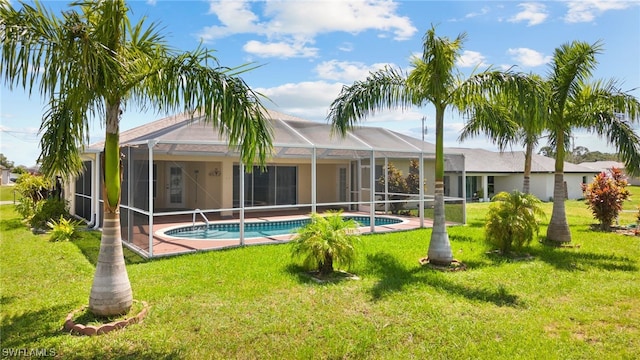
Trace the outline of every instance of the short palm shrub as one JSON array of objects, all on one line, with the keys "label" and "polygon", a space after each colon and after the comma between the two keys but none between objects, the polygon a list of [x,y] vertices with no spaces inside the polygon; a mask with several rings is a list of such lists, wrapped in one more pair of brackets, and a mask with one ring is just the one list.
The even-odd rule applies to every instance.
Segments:
[{"label": "short palm shrub", "polygon": [[623,202],[629,198],[630,192],[626,187],[628,183],[620,169],[612,168],[609,173],[602,172],[595,176],[592,183],[582,185],[585,200],[595,219],[600,222],[600,229],[607,232],[623,208]]},{"label": "short palm shrub", "polygon": [[342,211],[330,211],[324,216],[315,213],[311,214],[311,222],[298,230],[292,242],[292,257],[303,257],[303,265],[307,270],[318,271],[320,275],[330,275],[334,270],[334,264],[350,267],[356,259],[356,251],[355,242],[359,240],[358,223],[352,219],[347,219],[342,216]]},{"label": "short palm shrub", "polygon": [[505,255],[509,253],[513,250],[521,250],[524,245],[528,245],[539,232],[539,223],[537,219],[538,216],[544,216],[540,200],[533,195],[515,191],[510,193],[506,192],[501,192],[494,196],[490,205],[486,219],[485,230],[485,239],[488,244],[499,249]]},{"label": "short palm shrub", "polygon": [[50,237],[49,240],[53,242],[66,241],[70,241],[78,236],[78,231],[83,222],[67,218],[61,215],[58,220],[51,220],[47,222],[47,226],[51,229]]}]

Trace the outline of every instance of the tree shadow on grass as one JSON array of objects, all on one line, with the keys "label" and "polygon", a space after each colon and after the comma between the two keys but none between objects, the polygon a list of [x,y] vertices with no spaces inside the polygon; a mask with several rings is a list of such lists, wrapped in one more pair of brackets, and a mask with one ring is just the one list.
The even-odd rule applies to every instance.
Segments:
[{"label": "tree shadow on grass", "polygon": [[509,306],[516,307],[521,305],[517,295],[509,294],[504,287],[499,285],[495,289],[464,286],[452,282],[447,279],[448,275],[445,273],[430,269],[427,267],[415,267],[407,268],[391,255],[383,253],[367,256],[367,267],[370,272],[380,277],[380,279],[371,290],[372,297],[374,301],[379,300],[392,293],[402,291],[407,286],[413,284],[423,284],[448,293],[452,295],[463,297],[470,300],[487,302],[492,303],[498,306]]},{"label": "tree shadow on grass", "polygon": [[[2,349],[51,349],[55,351],[58,357],[62,357],[66,359],[87,359],[87,353],[82,354],[71,348],[67,349],[57,348],[56,344],[60,343],[59,338],[71,335],[63,331],[63,323],[67,314],[77,306],[67,303],[47,308],[41,308],[37,310],[28,311],[18,315],[3,315],[0,328],[2,335]],[[101,359],[180,359],[180,352],[176,349],[169,350],[149,348],[137,341],[130,342],[125,341],[122,347],[106,345],[102,348],[84,349],[91,352],[90,358]],[[126,331],[121,329],[123,336],[131,336]],[[138,347],[129,346],[133,343],[139,343]],[[136,324],[131,326],[142,326],[142,324]],[[87,345],[96,345],[92,342]]]},{"label": "tree shadow on grass", "polygon": [[324,277],[320,277],[316,274],[308,270],[299,264],[292,263],[286,266],[285,271],[286,272],[296,277],[299,283],[313,283],[318,285],[322,285],[333,284],[354,279],[355,275],[345,272],[337,270],[331,275]]},{"label": "tree shadow on grass", "polygon": [[5,231],[9,231],[21,228],[26,228],[26,225],[18,218],[11,218],[9,219],[4,219],[0,220],[0,231],[5,232]]},{"label": "tree shadow on grass", "polygon": [[[110,347],[105,350],[99,349],[93,351],[90,358],[93,359],[128,360],[132,359],[141,360],[161,360],[184,359],[184,354],[178,350],[174,349],[168,352],[161,351],[153,349],[132,349],[128,347]],[[64,359],[87,359],[86,354],[79,354],[75,355],[69,354],[64,354]]]},{"label": "tree shadow on grass", "polygon": [[585,252],[578,249],[561,249],[547,246],[540,249],[532,250],[532,255],[541,260],[551,265],[560,270],[573,271],[584,271],[589,267],[593,267],[608,271],[629,271],[634,272],[639,270],[637,263],[631,258],[609,254],[604,254],[589,252]]},{"label": "tree shadow on grass", "polygon": [[[97,231],[83,231],[79,238],[73,240],[72,242],[82,253],[91,264],[95,266],[97,262],[100,246],[101,236],[101,232]],[[123,247],[124,258],[127,265],[142,263],[147,262],[147,260],[125,247]]]},{"label": "tree shadow on grass", "polygon": [[2,344],[2,348],[24,348],[33,343],[44,338],[48,338],[57,336],[61,334],[62,325],[67,312],[73,309],[74,305],[70,304],[65,304],[47,308],[43,308],[36,310],[28,311],[18,315],[4,315],[1,322]]}]

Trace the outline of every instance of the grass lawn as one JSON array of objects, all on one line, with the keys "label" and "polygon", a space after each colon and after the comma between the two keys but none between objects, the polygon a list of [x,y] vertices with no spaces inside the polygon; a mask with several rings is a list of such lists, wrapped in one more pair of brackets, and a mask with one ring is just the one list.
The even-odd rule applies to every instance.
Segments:
[{"label": "grass lawn", "polygon": [[11,201],[18,200],[22,196],[16,192],[14,192],[15,186],[3,185],[5,186],[0,186],[0,201]]},{"label": "grass lawn", "polygon": [[[46,235],[33,235],[23,226],[11,204],[0,206],[0,233],[1,338],[2,358],[7,357],[7,349],[47,349],[60,358],[128,359],[132,358],[165,359],[237,358],[244,359],[368,358],[385,359],[417,358],[460,359],[633,359],[640,353],[640,238],[593,231],[589,228],[595,221],[582,201],[567,201],[566,206],[575,248],[553,248],[534,242],[528,250],[532,260],[512,261],[489,254],[483,242],[483,219],[489,203],[468,204],[468,225],[448,229],[455,258],[467,264],[467,271],[446,273],[418,266],[418,259],[426,255],[431,230],[364,236],[358,261],[351,271],[362,279],[319,285],[300,274],[300,268],[291,258],[289,245],[254,246],[145,261],[128,252],[127,261],[135,299],[148,301],[152,307],[144,323],[98,337],[79,337],[60,332],[65,315],[87,303],[93,274],[99,233],[84,233],[83,239],[69,243],[49,243]],[[551,212],[551,204],[547,203],[540,235],[544,236]],[[630,223],[635,214],[625,212],[619,222]],[[633,187],[634,199],[640,198],[640,187]]]}]

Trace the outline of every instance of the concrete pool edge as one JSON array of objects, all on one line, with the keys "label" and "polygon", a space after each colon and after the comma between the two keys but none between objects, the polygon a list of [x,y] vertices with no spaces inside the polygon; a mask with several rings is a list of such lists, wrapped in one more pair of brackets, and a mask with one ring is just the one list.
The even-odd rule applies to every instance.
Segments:
[{"label": "concrete pool edge", "polygon": [[[186,222],[163,228],[154,232],[154,236],[169,241],[205,241],[218,242],[241,241],[239,237],[205,239],[182,237],[168,235],[167,232],[173,231],[178,229],[207,226],[206,222]],[[297,215],[295,216],[283,216],[252,218],[245,221],[245,225],[249,224],[272,223],[305,220],[311,218],[307,215]],[[398,220],[398,223],[389,224],[375,225],[374,228],[384,228],[385,231],[398,231],[407,229],[394,229],[394,226],[402,227],[410,223],[410,219],[400,216],[385,214],[376,214],[374,218],[386,218]],[[285,242],[290,240],[295,233],[253,236],[243,238],[246,240],[265,239],[265,243],[280,242]],[[210,221],[208,225],[223,225],[227,224],[240,225],[239,219]],[[342,216],[347,217],[369,217],[369,214],[357,213],[343,213]],[[369,231],[371,225],[368,225],[357,228],[361,234],[368,233],[377,233]]]}]

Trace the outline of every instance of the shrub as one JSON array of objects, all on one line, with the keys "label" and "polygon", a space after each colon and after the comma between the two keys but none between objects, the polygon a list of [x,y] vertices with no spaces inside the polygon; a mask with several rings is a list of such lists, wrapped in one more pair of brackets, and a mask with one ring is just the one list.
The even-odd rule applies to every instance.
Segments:
[{"label": "shrub", "polygon": [[51,220],[47,222],[47,226],[51,229],[50,239],[49,240],[54,242],[61,241],[69,241],[77,237],[77,233],[79,228],[82,224],[82,222],[78,220],[74,220],[66,218],[62,214],[57,221]]},{"label": "shrub", "polygon": [[544,216],[544,212],[540,206],[541,201],[533,195],[522,193],[518,191],[509,192],[501,192],[494,196],[487,215],[485,227],[485,238],[488,244],[498,248],[502,253],[506,255],[513,249],[520,250],[524,245],[528,245],[534,237],[539,231],[539,224],[536,216]]},{"label": "shrub", "polygon": [[[394,195],[389,195],[389,200],[399,200],[406,199],[409,195],[399,195],[402,194],[419,194],[420,190],[419,173],[419,162],[416,160],[410,160],[409,174],[405,177],[403,177],[403,173],[391,163],[388,164],[387,171],[388,184],[387,188],[390,193],[394,193]],[[399,214],[405,204],[401,202],[394,202],[389,205],[390,209],[393,214]],[[378,180],[379,185],[385,186],[385,176],[381,176]]]},{"label": "shrub", "polygon": [[623,202],[630,197],[630,192],[626,189],[627,183],[620,169],[612,168],[609,174],[602,172],[594,177],[593,182],[589,184],[582,184],[582,187],[586,203],[591,210],[595,219],[599,221],[601,230],[607,231],[610,230],[611,225],[618,216],[623,207]]},{"label": "shrub", "polygon": [[51,219],[52,220],[57,219],[61,217],[69,217],[69,213],[66,201],[53,198],[51,198],[40,202],[42,206],[38,206],[35,213],[30,220],[30,226],[37,229],[43,229]]},{"label": "shrub", "polygon": [[21,196],[20,203],[16,205],[16,209],[23,219],[29,222],[41,209],[42,205],[42,201],[46,198],[47,190],[51,185],[51,181],[48,180],[41,176],[32,175],[28,173],[23,173],[16,181],[15,189]]},{"label": "shrub", "polygon": [[32,175],[27,173],[23,173],[17,180],[16,183],[15,188],[23,197],[27,197],[31,198],[35,202],[37,202],[45,199],[47,194],[47,189],[51,188],[52,182],[42,176]]},{"label": "shrub", "polygon": [[311,222],[298,230],[292,242],[292,256],[297,257],[303,257],[303,266],[309,270],[317,270],[322,275],[328,275],[334,271],[334,262],[348,267],[355,261],[356,253],[354,242],[360,238],[357,232],[358,223],[352,219],[346,219],[342,217],[342,211],[329,211],[326,216],[322,216],[316,213],[311,214]]},{"label": "shrub", "polygon": [[36,202],[32,198],[28,197],[22,197],[15,207],[16,210],[19,214],[25,221],[29,222],[37,211],[38,212],[41,207],[43,202],[41,201]]}]

